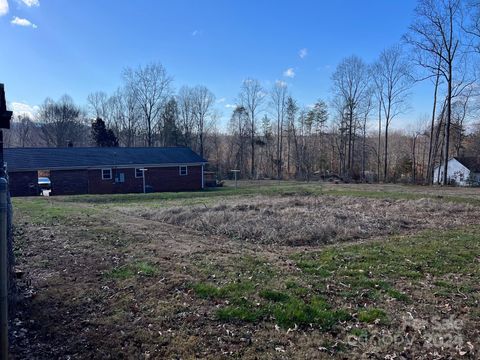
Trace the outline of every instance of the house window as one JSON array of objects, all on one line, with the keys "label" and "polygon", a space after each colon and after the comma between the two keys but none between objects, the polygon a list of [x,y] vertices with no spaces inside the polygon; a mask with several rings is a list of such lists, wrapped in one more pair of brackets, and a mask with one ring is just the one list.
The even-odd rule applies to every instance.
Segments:
[{"label": "house window", "polygon": [[186,166],[179,166],[179,174],[180,176],[184,176],[188,175],[188,167]]},{"label": "house window", "polygon": [[116,175],[115,182],[118,183],[124,183],[125,181],[125,174],[123,173],[119,173]]},{"label": "house window", "polygon": [[135,171],[135,178],[143,178],[144,170],[143,168],[136,168]]},{"label": "house window", "polygon": [[101,170],[102,174],[102,180],[111,180],[112,178],[112,169],[103,169]]}]

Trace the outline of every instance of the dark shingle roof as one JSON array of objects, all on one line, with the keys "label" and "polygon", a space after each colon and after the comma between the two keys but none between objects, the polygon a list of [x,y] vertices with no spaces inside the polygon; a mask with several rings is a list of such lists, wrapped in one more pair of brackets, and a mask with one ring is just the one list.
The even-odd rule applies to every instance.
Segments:
[{"label": "dark shingle roof", "polygon": [[204,163],[208,162],[190,149],[185,147],[151,148],[92,148],[9,148],[5,149],[5,160],[9,172],[24,170],[46,170],[61,169],[84,168],[91,168],[123,166],[128,166],[132,165],[137,166],[179,164],[193,164]]},{"label": "dark shingle roof", "polygon": [[456,157],[454,158],[458,161],[472,172],[477,173],[475,172],[480,172],[480,158],[476,157]]}]

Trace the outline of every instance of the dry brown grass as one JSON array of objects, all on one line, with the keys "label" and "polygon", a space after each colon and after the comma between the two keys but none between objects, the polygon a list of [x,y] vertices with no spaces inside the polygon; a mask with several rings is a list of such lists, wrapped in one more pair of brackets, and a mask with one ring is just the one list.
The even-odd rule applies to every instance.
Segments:
[{"label": "dry brown grass", "polygon": [[292,246],[315,245],[406,232],[413,230],[441,227],[442,228],[468,224],[475,221],[475,207],[468,205],[443,202],[430,199],[410,200],[396,200],[325,196],[301,196],[272,198],[264,196],[258,196],[253,198],[241,199],[229,199],[228,203],[216,203],[212,205],[183,206],[160,209],[137,208],[123,210],[133,214],[140,215],[145,218],[197,230],[207,234],[224,235],[229,237],[254,243],[288,245]]}]

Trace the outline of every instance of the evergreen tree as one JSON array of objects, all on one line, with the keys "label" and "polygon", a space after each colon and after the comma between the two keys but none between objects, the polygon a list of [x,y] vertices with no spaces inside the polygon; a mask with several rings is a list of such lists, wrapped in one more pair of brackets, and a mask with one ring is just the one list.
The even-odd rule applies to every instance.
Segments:
[{"label": "evergreen tree", "polygon": [[92,131],[92,137],[95,143],[99,147],[118,147],[119,143],[117,138],[112,129],[107,128],[105,123],[102,119],[98,117],[92,124],[91,133]]},{"label": "evergreen tree", "polygon": [[181,141],[181,134],[180,130],[178,126],[178,107],[177,102],[175,98],[171,98],[166,104],[162,114],[163,126],[163,140],[164,146],[178,146]]}]

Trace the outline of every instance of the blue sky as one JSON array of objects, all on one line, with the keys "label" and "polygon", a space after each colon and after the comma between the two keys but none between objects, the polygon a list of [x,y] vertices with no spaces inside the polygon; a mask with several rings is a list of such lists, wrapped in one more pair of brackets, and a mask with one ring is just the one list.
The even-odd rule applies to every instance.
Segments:
[{"label": "blue sky", "polygon": [[[395,44],[407,30],[413,16],[416,0],[339,0],[335,1],[233,0],[139,0],[135,1],[103,0],[0,0],[0,78],[6,85],[8,101],[17,108],[38,106],[48,96],[56,99],[67,92],[77,103],[84,105],[88,93],[101,90],[110,93],[120,85],[122,70],[128,66],[134,67],[159,60],[174,79],[174,85],[177,90],[183,85],[204,84],[214,92],[218,100],[216,105],[226,120],[232,110],[226,106],[234,103],[243,80],[248,77],[258,78],[268,90],[278,79],[287,82],[293,96],[304,105],[312,104],[317,98],[330,99],[330,76],[341,59],[354,53],[368,62],[372,62],[384,48]],[[430,85],[424,84],[412,89],[411,110],[396,121],[395,128],[405,128],[430,110]],[[8,1],[8,13],[4,8]]]}]

